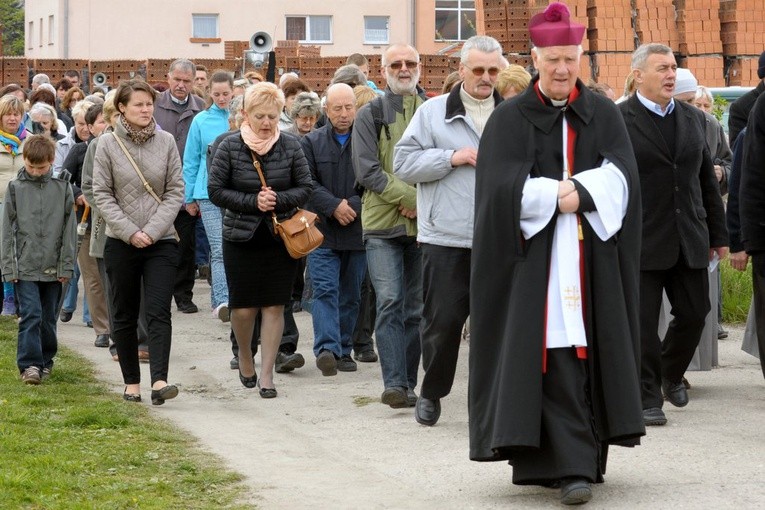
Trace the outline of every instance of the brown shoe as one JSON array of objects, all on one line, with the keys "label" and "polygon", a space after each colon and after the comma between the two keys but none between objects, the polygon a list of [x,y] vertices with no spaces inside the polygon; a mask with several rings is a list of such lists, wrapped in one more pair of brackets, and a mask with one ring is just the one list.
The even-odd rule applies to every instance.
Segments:
[{"label": "brown shoe", "polygon": [[144,350],[139,350],[138,353],[138,358],[140,362],[148,363],[150,358],[149,353],[148,351]]}]

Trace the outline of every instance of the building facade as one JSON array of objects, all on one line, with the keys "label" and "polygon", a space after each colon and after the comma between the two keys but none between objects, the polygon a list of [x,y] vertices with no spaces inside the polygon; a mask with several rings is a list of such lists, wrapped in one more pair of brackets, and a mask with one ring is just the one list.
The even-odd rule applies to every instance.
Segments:
[{"label": "building facade", "polygon": [[224,58],[225,41],[244,41],[257,31],[267,32],[275,40],[299,40],[303,44],[320,46],[323,56],[339,56],[354,53],[372,54],[381,52],[389,43],[400,42],[414,44],[422,54],[432,54],[476,33],[476,1],[458,0],[207,0],[132,0],[128,2],[85,0],[36,0],[25,2],[25,54],[26,58],[107,60],[153,58]]}]

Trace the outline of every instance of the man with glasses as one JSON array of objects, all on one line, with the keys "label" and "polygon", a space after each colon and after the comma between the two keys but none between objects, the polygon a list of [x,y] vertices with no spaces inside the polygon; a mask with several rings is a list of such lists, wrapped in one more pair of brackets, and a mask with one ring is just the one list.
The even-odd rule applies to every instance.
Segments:
[{"label": "man with glasses", "polygon": [[421,339],[424,374],[420,395],[415,408],[415,418],[418,423],[432,427],[438,420],[441,412],[440,399],[449,394],[453,384],[463,325],[469,314],[470,263],[473,234],[475,167],[481,133],[494,109],[503,99],[494,87],[502,62],[502,48],[495,39],[487,36],[473,36],[462,46],[459,73],[462,83],[452,88],[451,92],[430,100],[418,109],[396,148],[394,163],[395,175],[410,184],[417,186],[418,220],[418,236],[422,258],[424,304]]},{"label": "man with glasses", "polygon": [[476,167],[474,240],[471,258],[470,293],[471,327],[469,379],[470,458],[477,461],[510,461],[513,484],[559,487],[562,504],[581,504],[592,498],[590,484],[603,481],[609,444],[634,445],[644,433],[638,379],[638,277],[641,216],[637,167],[625,126],[613,102],[589,90],[578,78],[585,26],[572,21],[565,5],[555,2],[529,21],[533,63],[539,74],[523,93],[497,106],[481,136]]},{"label": "man with glasses", "polygon": [[358,111],[352,134],[352,153],[354,170],[358,183],[364,187],[361,216],[369,273],[377,298],[376,336],[385,390],[382,395],[381,402],[393,408],[413,407],[416,402],[415,388],[420,357],[419,323],[422,310],[422,281],[420,252],[416,240],[416,189],[393,174],[393,156],[394,148],[416,111],[425,100],[424,91],[417,85],[420,74],[419,55],[415,48],[404,44],[396,44],[389,47],[383,55],[381,70],[387,84],[384,96],[376,98]]}]

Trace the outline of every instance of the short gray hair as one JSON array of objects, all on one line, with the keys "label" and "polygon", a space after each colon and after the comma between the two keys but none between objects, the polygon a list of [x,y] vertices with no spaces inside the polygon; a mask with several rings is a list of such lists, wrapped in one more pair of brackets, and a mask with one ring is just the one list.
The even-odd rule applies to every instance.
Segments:
[{"label": "short gray hair", "polygon": [[[40,102],[36,102],[31,108],[29,112],[29,116],[34,120],[39,115],[43,115],[48,117],[55,122],[58,118],[58,117],[54,108],[50,105],[46,103]],[[57,126],[53,126],[57,128]]]},{"label": "short gray hair", "polygon": [[330,84],[343,83],[352,87],[352,88],[358,85],[365,85],[367,81],[366,78],[359,68],[359,67],[354,64],[349,64],[340,67],[336,70]]},{"label": "short gray hair", "polygon": [[35,84],[39,84],[50,83],[50,79],[48,75],[46,74],[40,73],[33,76],[32,83]]},{"label": "short gray hair", "polygon": [[649,56],[655,54],[667,55],[668,54],[673,54],[672,50],[669,46],[659,43],[645,43],[636,49],[632,56],[631,63],[631,69],[643,69]]},{"label": "short gray hair", "polygon": [[183,72],[194,74],[196,70],[196,66],[191,60],[185,59],[175,59],[170,65],[168,71],[168,75],[177,69]]},{"label": "short gray hair", "polygon": [[499,52],[501,57],[502,47],[498,41],[492,37],[483,35],[477,35],[469,38],[464,44],[460,53],[460,60],[464,65],[468,59],[469,52],[474,49],[484,53]]},{"label": "short gray hair", "polygon": [[707,87],[699,85],[697,88],[696,94],[695,95],[695,99],[700,99],[698,98],[704,97],[712,103],[714,102],[714,100],[711,91]]},{"label": "short gray hair", "polygon": [[300,116],[307,117],[314,116],[318,117],[321,113],[321,101],[318,95],[314,92],[301,92],[296,95],[289,113],[292,119],[296,119]]}]

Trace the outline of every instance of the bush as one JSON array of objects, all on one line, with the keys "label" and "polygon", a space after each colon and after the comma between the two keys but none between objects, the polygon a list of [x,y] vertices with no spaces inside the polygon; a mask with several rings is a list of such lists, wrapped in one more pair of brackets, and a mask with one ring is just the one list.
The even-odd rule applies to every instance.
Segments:
[{"label": "bush", "polygon": [[722,302],[723,306],[722,310],[723,322],[728,323],[744,323],[746,320],[752,296],[752,283],[751,274],[749,270],[743,272],[733,269],[727,261],[723,261],[719,266],[721,270]]}]

